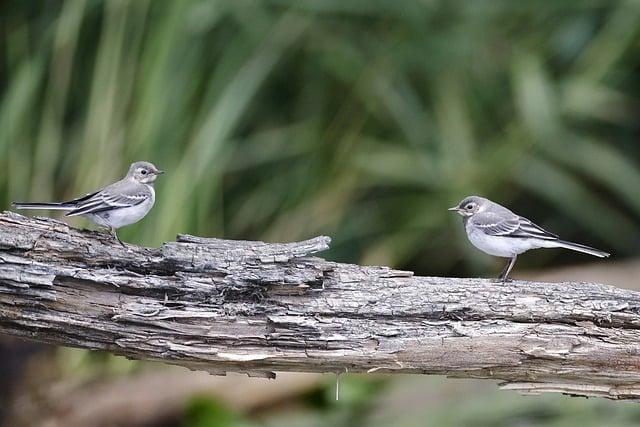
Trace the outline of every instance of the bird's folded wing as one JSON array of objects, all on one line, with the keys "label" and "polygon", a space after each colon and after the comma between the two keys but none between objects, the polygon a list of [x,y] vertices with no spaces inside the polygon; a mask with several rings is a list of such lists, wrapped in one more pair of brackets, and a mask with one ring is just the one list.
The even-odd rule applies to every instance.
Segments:
[{"label": "bird's folded wing", "polygon": [[520,224],[519,228],[513,235],[513,237],[522,237],[535,238],[547,240],[555,240],[560,239],[558,235],[551,233],[526,218],[522,217],[518,217]]},{"label": "bird's folded wing", "polygon": [[516,216],[505,217],[501,215],[493,213],[481,213],[483,214],[473,216],[471,220],[476,228],[491,236],[498,236],[518,238],[534,238],[548,240],[557,240],[558,236],[545,230],[524,217]]},{"label": "bird's folded wing", "polygon": [[92,197],[85,200],[78,204],[75,209],[68,212],[65,216],[75,216],[103,212],[115,209],[125,208],[135,206],[145,201],[150,196],[144,191],[115,194],[111,194],[105,191],[102,191],[97,193]]},{"label": "bird's folded wing", "polygon": [[470,218],[470,220],[475,228],[480,230],[486,234],[492,236],[508,236],[517,231],[520,225],[518,217],[512,217],[506,218],[500,215],[493,213],[486,212],[484,213],[478,214]]}]

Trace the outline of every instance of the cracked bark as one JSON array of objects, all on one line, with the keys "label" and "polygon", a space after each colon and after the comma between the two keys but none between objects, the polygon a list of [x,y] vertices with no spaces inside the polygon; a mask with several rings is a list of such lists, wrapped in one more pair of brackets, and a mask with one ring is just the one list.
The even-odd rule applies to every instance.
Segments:
[{"label": "cracked bark", "polygon": [[541,283],[520,281],[504,285],[487,280],[413,276],[411,272],[330,262],[310,255],[328,248],[329,238],[321,237],[298,243],[278,244],[200,238],[185,235],[156,249],[119,244],[103,233],[77,230],[55,220],[0,213],[0,333],[52,344],[107,351],[134,359],[155,360],[219,374],[232,371],[271,377],[275,371],[418,373],[501,380],[501,387],[525,393],[558,392],[566,394],[636,400],[640,398],[640,293],[592,283]]}]

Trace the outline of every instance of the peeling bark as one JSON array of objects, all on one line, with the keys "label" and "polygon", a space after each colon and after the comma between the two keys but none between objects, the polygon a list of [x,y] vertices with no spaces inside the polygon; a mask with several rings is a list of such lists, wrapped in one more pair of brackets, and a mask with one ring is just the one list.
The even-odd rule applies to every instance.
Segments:
[{"label": "peeling bark", "polygon": [[209,239],[183,235],[157,249],[118,244],[104,233],[77,230],[55,220],[0,213],[0,332],[52,344],[107,351],[134,359],[156,360],[219,374],[230,371],[273,377],[275,371],[420,373],[501,380],[504,388],[526,393],[557,392],[575,395],[639,400],[640,394],[640,293],[592,283],[540,283],[519,281],[504,285],[487,280],[413,276],[410,272],[329,262],[309,255],[327,249],[330,238],[320,237],[299,243],[277,244]]}]

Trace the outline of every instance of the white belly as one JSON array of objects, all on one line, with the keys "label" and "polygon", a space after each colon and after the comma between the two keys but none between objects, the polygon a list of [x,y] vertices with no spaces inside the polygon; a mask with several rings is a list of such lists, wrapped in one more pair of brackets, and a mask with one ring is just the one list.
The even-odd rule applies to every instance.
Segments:
[{"label": "white belly", "polygon": [[486,253],[494,256],[510,258],[531,249],[542,247],[538,239],[527,239],[496,236],[490,236],[481,231],[467,229],[467,234],[470,241],[474,246]]},{"label": "white belly", "polygon": [[118,228],[138,222],[140,220],[146,216],[153,206],[155,201],[155,193],[152,188],[152,196],[144,202],[134,206],[126,208],[121,208],[110,211],[86,215],[95,223],[101,226],[111,228]]}]

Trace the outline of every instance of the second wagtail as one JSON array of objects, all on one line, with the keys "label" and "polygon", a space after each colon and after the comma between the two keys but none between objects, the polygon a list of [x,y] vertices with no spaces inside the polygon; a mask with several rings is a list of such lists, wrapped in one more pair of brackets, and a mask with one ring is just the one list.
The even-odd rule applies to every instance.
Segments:
[{"label": "second wagtail", "polygon": [[508,276],[516,261],[518,255],[531,249],[544,248],[564,248],[600,257],[609,257],[609,253],[583,245],[562,240],[556,235],[545,230],[531,221],[488,199],[476,196],[471,196],[464,199],[456,206],[449,209],[456,212],[462,216],[468,238],[473,245],[482,251],[491,255],[510,259],[498,278],[503,282],[508,281]]},{"label": "second wagtail", "polygon": [[75,199],[64,202],[43,203],[17,202],[12,203],[18,209],[35,209],[58,210],[66,211],[66,216],[85,216],[98,225],[107,228],[119,242],[116,232],[118,228],[135,223],[144,218],[153,206],[155,201],[154,183],[158,175],[164,173],[149,162],[140,161],[132,163],[126,176],[122,179],[100,190]]}]

